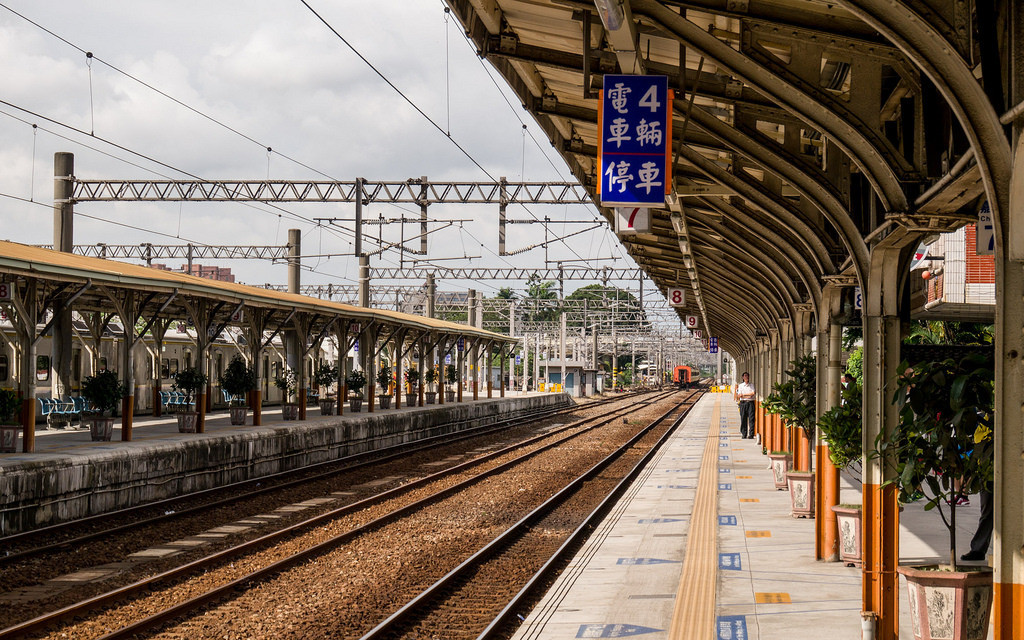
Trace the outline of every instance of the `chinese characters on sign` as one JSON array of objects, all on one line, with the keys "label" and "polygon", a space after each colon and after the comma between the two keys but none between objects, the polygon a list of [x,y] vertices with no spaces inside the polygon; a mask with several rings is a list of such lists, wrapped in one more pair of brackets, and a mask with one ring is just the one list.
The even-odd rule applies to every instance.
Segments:
[{"label": "chinese characters on sign", "polygon": [[666,76],[625,75],[605,75],[600,110],[600,133],[599,148],[601,179],[599,188],[601,204],[607,206],[664,205],[666,189],[671,186],[671,167],[667,160],[672,136],[670,118],[672,97]]},{"label": "chinese characters on sign", "polygon": [[710,337],[710,347],[709,349],[710,353],[718,353],[719,348],[718,341],[717,337]]}]

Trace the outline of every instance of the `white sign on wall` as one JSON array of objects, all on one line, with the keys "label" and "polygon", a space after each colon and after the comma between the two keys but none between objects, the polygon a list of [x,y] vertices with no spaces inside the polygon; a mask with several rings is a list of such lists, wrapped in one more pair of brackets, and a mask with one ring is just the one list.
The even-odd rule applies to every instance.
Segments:
[{"label": "white sign on wall", "polygon": [[622,235],[632,235],[638,233],[649,233],[651,230],[650,213],[650,209],[645,207],[615,207],[615,229],[617,234]]},{"label": "white sign on wall", "polygon": [[692,333],[693,337],[697,339],[701,339],[702,337],[702,331],[700,330],[693,330]]},{"label": "white sign on wall", "polygon": [[697,316],[693,315],[687,315],[686,318],[686,327],[691,330],[697,328],[699,320]]},{"label": "white sign on wall", "polygon": [[4,282],[0,282],[0,301],[12,301],[12,293],[13,287],[12,283]]},{"label": "white sign on wall", "polygon": [[990,255],[994,254],[994,226],[993,217],[987,200],[981,208],[979,212],[979,219],[976,230],[976,255]]},{"label": "white sign on wall", "polygon": [[686,291],[682,288],[668,288],[667,293],[667,298],[670,306],[677,307],[684,307],[686,300]]}]

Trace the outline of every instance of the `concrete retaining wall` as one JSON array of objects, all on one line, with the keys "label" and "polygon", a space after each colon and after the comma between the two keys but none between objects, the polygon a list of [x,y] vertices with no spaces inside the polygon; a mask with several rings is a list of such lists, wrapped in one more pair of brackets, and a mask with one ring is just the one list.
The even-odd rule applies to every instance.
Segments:
[{"label": "concrete retaining wall", "polygon": [[27,462],[0,475],[0,536],[236,482],[367,451],[480,426],[543,407],[557,408],[570,405],[572,401],[562,393],[536,396],[488,400],[399,412],[380,412],[356,417],[351,414],[311,424],[291,423],[286,426],[251,428],[243,431],[193,436],[174,442],[162,442],[141,448],[97,450],[85,458],[81,456]]}]

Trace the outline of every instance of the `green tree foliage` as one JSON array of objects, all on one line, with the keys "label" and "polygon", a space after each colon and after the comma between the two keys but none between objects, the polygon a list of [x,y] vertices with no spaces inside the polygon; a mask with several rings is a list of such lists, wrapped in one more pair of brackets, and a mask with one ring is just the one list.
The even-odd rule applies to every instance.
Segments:
[{"label": "green tree foliage", "polygon": [[816,411],[816,360],[814,355],[809,354],[790,362],[791,369],[786,372],[788,381],[774,385],[772,393],[765,398],[763,405],[767,412],[780,415],[788,424],[802,428],[809,439],[813,439],[817,420]]},{"label": "green tree foliage", "polygon": [[532,274],[527,281],[527,286],[523,301],[524,318],[529,321],[544,322],[556,321],[559,317],[557,283],[553,281],[541,281],[537,274]]}]

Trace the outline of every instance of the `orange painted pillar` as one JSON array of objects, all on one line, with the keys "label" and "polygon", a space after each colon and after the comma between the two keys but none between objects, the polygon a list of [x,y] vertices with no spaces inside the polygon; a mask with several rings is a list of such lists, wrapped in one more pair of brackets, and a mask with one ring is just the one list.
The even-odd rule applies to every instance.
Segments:
[{"label": "orange painted pillar", "polygon": [[307,391],[305,387],[298,389],[298,420],[303,421],[307,419],[306,413],[307,397]]},{"label": "orange painted pillar", "polygon": [[863,502],[862,535],[863,565],[862,590],[863,609],[867,611],[892,612],[891,616],[880,617],[876,623],[876,640],[896,640],[899,636],[898,606],[899,602],[898,590],[899,582],[896,570],[899,562],[899,519],[896,488],[892,485],[884,487],[876,484],[864,484],[862,496]]},{"label": "orange painted pillar", "polygon": [[262,390],[257,388],[251,392],[251,408],[253,412],[253,426],[262,426]]},{"label": "orange painted pillar", "polygon": [[126,442],[132,440],[133,417],[134,407],[134,395],[128,395],[123,398],[122,403],[122,415],[121,440]]},{"label": "orange painted pillar", "polygon": [[30,453],[35,451],[35,398],[24,398],[22,402],[21,421],[23,426],[22,449],[23,453]]},{"label": "orange painted pillar", "polygon": [[838,561],[838,521],[831,508],[839,503],[840,486],[838,469],[834,466],[829,458],[828,446],[820,443],[817,447],[816,492],[816,559],[828,561]]},{"label": "orange painted pillar", "polygon": [[1011,582],[994,582],[993,605],[995,614],[994,619],[994,639],[999,640],[1007,640],[1024,638],[1024,618],[1021,614],[1024,609],[1024,585]]},{"label": "orange painted pillar", "polygon": [[367,385],[368,391],[368,413],[374,413],[375,389],[375,385],[371,382]]},{"label": "orange painted pillar", "polygon": [[206,394],[201,391],[197,394],[196,403],[197,412],[196,433],[205,433],[206,401]]},{"label": "orange painted pillar", "polygon": [[774,443],[777,450],[788,451],[785,435],[785,426],[781,418],[778,414],[773,415]]}]

